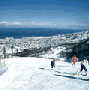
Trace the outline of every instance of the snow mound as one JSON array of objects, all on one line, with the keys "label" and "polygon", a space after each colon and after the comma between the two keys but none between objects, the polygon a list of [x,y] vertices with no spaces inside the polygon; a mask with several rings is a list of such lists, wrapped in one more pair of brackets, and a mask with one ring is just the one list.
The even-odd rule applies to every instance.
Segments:
[{"label": "snow mound", "polygon": [[6,64],[5,65],[5,60],[1,60],[0,63],[0,76],[8,70],[8,68]]}]

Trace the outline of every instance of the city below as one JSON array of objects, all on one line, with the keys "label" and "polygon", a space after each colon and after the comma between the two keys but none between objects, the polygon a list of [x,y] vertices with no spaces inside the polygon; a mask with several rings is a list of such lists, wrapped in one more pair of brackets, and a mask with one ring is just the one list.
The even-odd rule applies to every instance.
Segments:
[{"label": "city below", "polygon": [[[47,48],[48,49],[59,46],[63,47],[62,44],[68,43],[72,44],[70,43],[78,43],[83,40],[87,39],[89,34],[89,31],[82,31],[84,32],[80,32],[69,34],[59,34],[55,36],[47,37],[27,37],[19,38],[7,37],[3,39],[0,39],[0,55],[2,59],[4,52],[6,55],[6,57],[11,57],[13,55],[17,55],[15,54],[20,53],[24,51],[24,53],[26,49],[27,50],[29,51],[27,52],[35,50],[35,52],[40,50],[41,54],[46,48],[46,52],[47,50],[48,52]],[[18,56],[20,56],[19,54]]]}]

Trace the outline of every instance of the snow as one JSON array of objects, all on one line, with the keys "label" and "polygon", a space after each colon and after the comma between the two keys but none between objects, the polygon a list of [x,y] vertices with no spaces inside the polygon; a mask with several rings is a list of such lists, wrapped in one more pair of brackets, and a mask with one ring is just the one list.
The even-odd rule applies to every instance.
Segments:
[{"label": "snow", "polygon": [[[66,47],[55,47],[57,48],[52,48],[52,50],[40,56],[41,58],[26,57],[24,58],[12,57],[14,58],[1,59],[0,62],[0,90],[89,90],[89,80],[89,76],[87,76],[88,79],[85,79],[85,77],[76,75],[77,73],[80,69],[80,62],[77,62],[75,66],[72,66],[72,63],[65,62],[65,59],[60,57],[60,52],[66,49],[64,48]],[[70,34],[66,34],[49,37],[28,37],[20,39],[15,39],[11,37],[9,38],[1,39],[0,42],[3,43],[0,47],[1,51],[0,54],[3,55],[3,51],[2,48],[4,45],[5,43],[6,53],[8,54],[12,54],[12,51],[11,46],[15,45],[14,46],[13,52],[15,53],[17,49],[19,53],[22,50],[26,48],[24,47],[30,47],[30,49],[35,48],[42,48],[52,46],[57,46],[63,43],[75,43],[75,42],[79,43],[79,41],[87,38],[88,32],[88,31],[85,32]],[[61,58],[60,59],[60,61],[56,61],[55,66],[55,68],[51,69],[51,58]],[[89,64],[88,66],[87,64],[87,69],[89,69]],[[89,75],[89,70],[88,71],[88,75]]]},{"label": "snow", "polygon": [[[48,58],[60,58],[60,52],[66,49],[64,48],[66,47],[59,46],[55,48],[51,48],[51,52],[50,50],[48,53],[41,55],[41,57]],[[62,58],[61,59],[62,61]],[[64,59],[63,58],[63,60],[64,60]]]},{"label": "snow", "polygon": [[[89,81],[85,81],[79,78],[76,78],[75,73],[76,75],[76,73],[80,68],[80,62],[77,62],[75,66],[72,66],[72,64],[67,62],[61,61],[56,61],[56,63],[54,64],[56,64],[55,68],[51,69],[50,66],[51,68],[50,63],[51,65],[51,59],[40,58],[36,58],[29,57],[25,58],[11,58],[5,59],[6,67],[8,68],[4,69],[1,69],[5,71],[3,74],[1,74],[0,75],[0,90],[89,90]],[[87,67],[88,68],[89,68],[88,64]],[[88,73],[89,75],[89,71],[88,69]],[[2,72],[0,70],[0,74]]]},{"label": "snow", "polygon": [[[74,66],[72,66],[72,63],[65,62],[64,58],[61,58],[60,61],[56,61],[55,64],[55,68],[52,69],[51,67],[51,63],[52,59],[47,59],[50,57],[51,58],[55,57],[59,58],[57,56],[60,52],[62,50],[66,48],[59,47],[52,49],[53,54],[51,52],[44,55],[42,56],[48,58],[40,58],[26,57],[24,58],[16,57],[4,59],[1,60],[0,69],[0,90],[89,90],[89,77],[88,80],[83,78],[82,80],[82,76],[75,75],[77,74],[77,73],[80,69],[80,62],[76,62],[76,65]],[[89,66],[87,63],[87,68],[88,70]],[[88,71],[88,76],[89,74],[89,69]],[[48,55],[49,57],[47,57]]]}]

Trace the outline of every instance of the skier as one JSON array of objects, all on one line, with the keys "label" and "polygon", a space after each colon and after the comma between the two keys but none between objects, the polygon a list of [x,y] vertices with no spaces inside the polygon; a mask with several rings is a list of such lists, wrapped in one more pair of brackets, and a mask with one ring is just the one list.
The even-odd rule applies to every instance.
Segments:
[{"label": "skier", "polygon": [[77,74],[80,74],[80,72],[82,76],[82,72],[84,69],[85,71],[85,76],[87,76],[87,69],[85,65],[87,61],[84,59],[81,61],[81,69],[79,73]]},{"label": "skier", "polygon": [[78,58],[74,55],[73,59],[72,57],[73,64],[71,64],[75,66],[76,59],[78,62]]},{"label": "skier", "polygon": [[55,59],[53,57],[53,60],[51,62],[51,68],[55,67]]}]

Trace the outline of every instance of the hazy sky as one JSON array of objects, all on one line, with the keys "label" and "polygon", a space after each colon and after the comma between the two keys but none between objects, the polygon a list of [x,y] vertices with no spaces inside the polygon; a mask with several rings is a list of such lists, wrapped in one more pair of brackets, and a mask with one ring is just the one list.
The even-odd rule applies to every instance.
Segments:
[{"label": "hazy sky", "polygon": [[89,27],[89,0],[0,0],[0,27],[37,27],[54,28],[64,28],[81,29],[88,29]]}]

